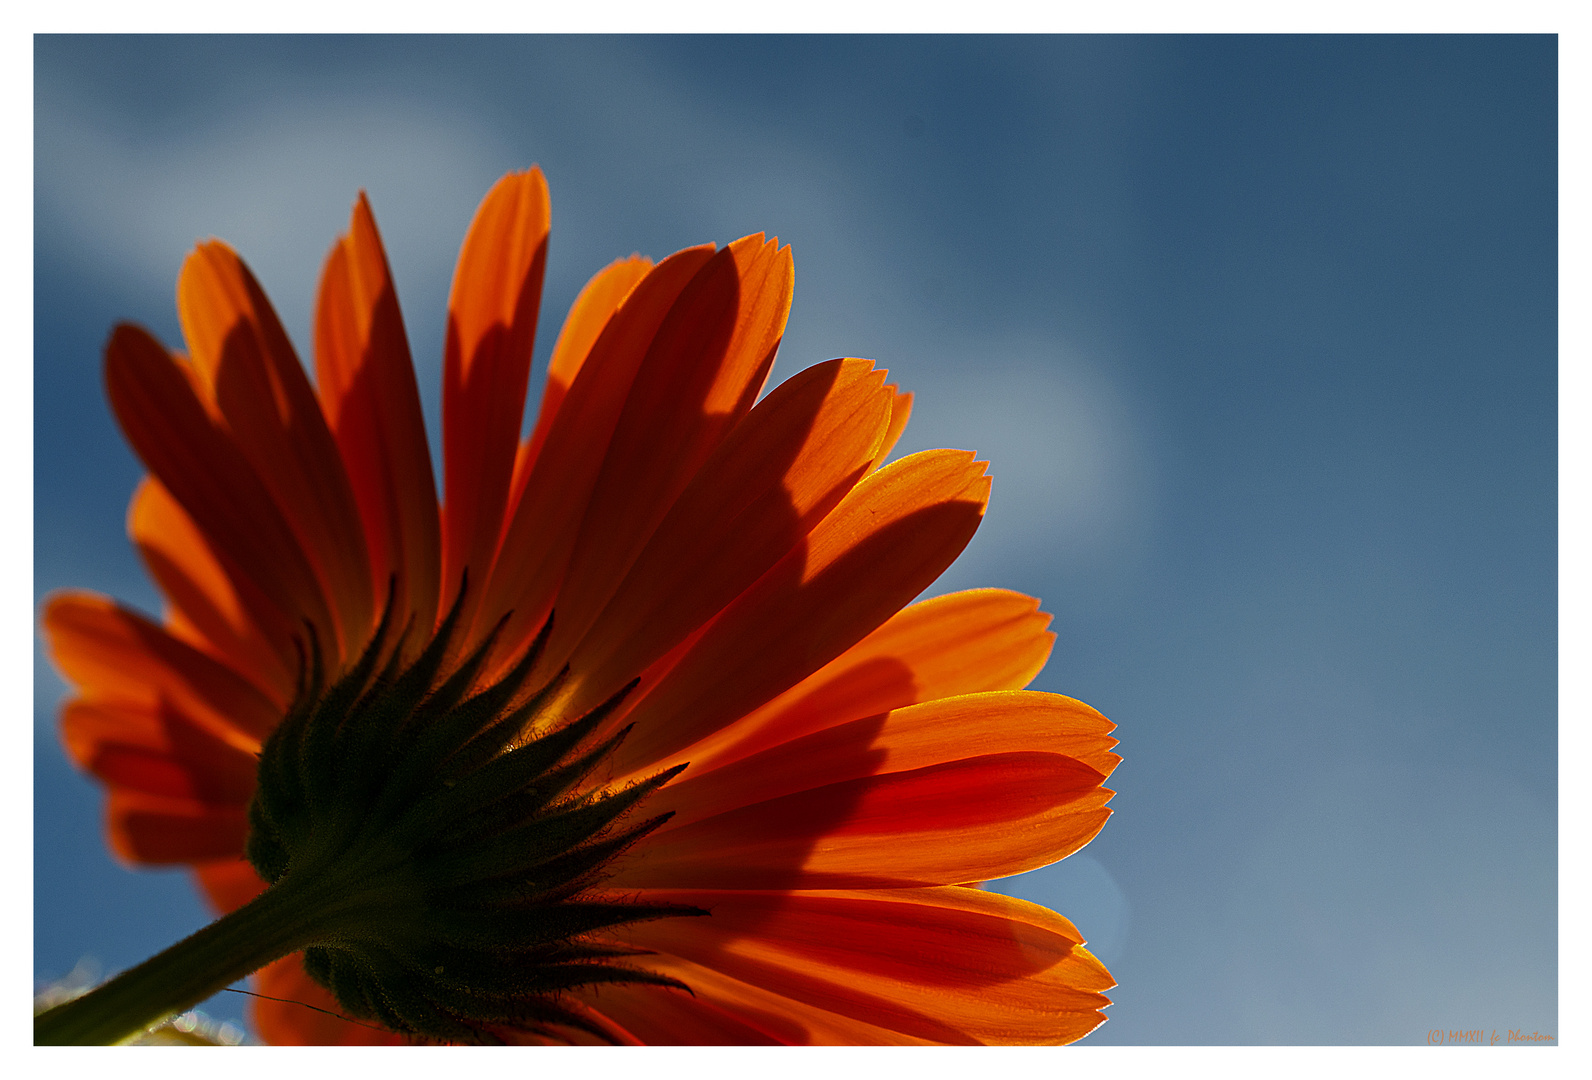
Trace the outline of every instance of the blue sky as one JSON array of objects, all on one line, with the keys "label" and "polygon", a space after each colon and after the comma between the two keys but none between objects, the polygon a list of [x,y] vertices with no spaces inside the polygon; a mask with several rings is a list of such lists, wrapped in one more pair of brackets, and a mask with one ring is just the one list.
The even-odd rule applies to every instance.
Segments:
[{"label": "blue sky", "polygon": [[[35,47],[35,592],[86,586],[158,610],[122,525],[140,471],[102,402],[99,351],[113,322],[132,318],[175,344],[174,275],[194,240],[214,233],[241,250],[302,347],[320,261],[363,187],[381,224],[434,423],[447,287],[459,241],[479,198],[502,172],[539,162],[552,187],[553,221],[538,375],[562,313],[588,275],[615,257],[767,231],[794,245],[797,295],[775,377],[839,354],[875,358],[918,397],[902,451],[957,445],[992,459],[993,504],[979,536],[933,591],[998,584],[1042,596],[1060,637],[1038,687],[1088,700],[1119,724],[1116,816],[1082,855],[1004,886],[1072,916],[1121,982],[1095,1043],[1420,1043],[1434,1027],[1557,1030],[1557,45],[1553,37],[1210,37],[37,39]],[[35,663],[35,975],[60,976],[87,954],[112,971],[145,958],[206,918],[183,876],[121,870],[103,851],[98,792],[65,763],[52,728],[62,685],[42,658]]]}]

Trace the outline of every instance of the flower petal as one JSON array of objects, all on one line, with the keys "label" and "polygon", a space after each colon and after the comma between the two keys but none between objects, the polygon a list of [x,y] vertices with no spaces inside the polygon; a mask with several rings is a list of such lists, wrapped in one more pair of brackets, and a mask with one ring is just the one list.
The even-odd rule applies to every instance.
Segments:
[{"label": "flower petal", "polygon": [[902,773],[972,758],[1037,751],[1077,759],[1104,780],[1120,760],[1113,752],[1112,723],[1089,706],[1061,695],[1029,691],[997,691],[940,699],[833,726],[700,773],[694,765],[682,778],[656,792],[647,803],[649,815],[669,811],[675,815],[654,838],[662,840],[681,827],[735,809],[808,790],[886,773]]},{"label": "flower petal", "polygon": [[862,639],[935,579],[963,549],[977,527],[987,501],[990,482],[970,452],[943,450],[915,454],[868,476],[800,544],[729,605],[697,643],[627,716],[636,728],[614,754],[618,774],[661,761],[738,719],[798,682]]},{"label": "flower petal", "polygon": [[565,709],[577,715],[605,699],[729,603],[805,536],[868,471],[889,417],[890,395],[883,388],[884,373],[865,360],[836,360],[806,369],[768,394],[725,439],[681,495],[570,662],[577,692]]},{"label": "flower petal", "polygon": [[[987,754],[829,783],[747,805],[676,828],[664,828],[633,849],[610,880],[620,887],[783,888],[873,888],[966,883],[1008,876],[1041,867],[1079,849],[1097,834],[1111,812],[1104,807],[1114,792],[1102,787],[1102,773],[1067,755],[1031,750]],[[866,767],[866,753],[854,750],[852,759]]]},{"label": "flower petal", "polygon": [[242,906],[264,891],[266,884],[257,874],[249,862],[239,854],[232,858],[198,864],[193,867],[196,880],[204,897],[218,915],[228,913]]},{"label": "flower petal", "polygon": [[586,992],[593,1005],[648,1045],[893,1045],[922,1044],[920,1040],[814,1006],[730,977],[719,971],[669,955],[653,955],[645,960],[650,970],[678,979],[691,988],[689,993],[674,988],[636,984],[605,986]]},{"label": "flower petal", "polygon": [[323,644],[345,657],[361,648],[372,624],[373,598],[364,535],[345,468],[317,398],[265,294],[237,254],[219,240],[200,244],[185,262],[178,281],[178,310],[200,385],[237,446],[269,491],[309,558],[336,617],[339,637]]},{"label": "flower petal", "polygon": [[246,578],[233,578],[216,557],[203,533],[159,480],[145,476],[130,502],[127,528],[150,573],[169,600],[168,627],[173,634],[211,653],[236,670],[247,671],[280,708],[285,709],[295,693],[297,660],[291,630],[279,612]]},{"label": "flower petal", "polygon": [[647,274],[654,265],[651,260],[636,253],[626,259],[616,260],[593,277],[578,296],[567,317],[553,351],[535,426],[530,435],[520,443],[516,457],[504,525],[505,534],[513,520],[531,471],[569,388],[602,331],[629,293]]},{"label": "flower petal", "polygon": [[421,637],[435,624],[439,592],[441,538],[435,484],[409,346],[385,253],[368,201],[362,192],[352,212],[349,231],[335,243],[323,270],[315,314],[315,359],[320,395],[348,473],[368,543],[372,586],[377,596],[386,597],[389,581],[396,577],[395,624],[401,627],[412,617]]},{"label": "flower petal", "polygon": [[615,428],[637,372],[659,328],[681,293],[714,252],[707,246],[683,250],[659,263],[626,297],[589,352],[551,424],[504,537],[489,587],[482,592],[477,628],[489,628],[511,610],[515,616],[503,636],[504,653],[512,653],[541,628],[574,548],[579,529]]},{"label": "flower petal", "polygon": [[812,675],[710,739],[688,749],[694,774],[828,727],[921,702],[986,691],[1022,689],[1038,674],[1049,656],[1056,635],[1046,630],[1052,616],[1039,610],[1039,600],[1007,590],[977,589],[936,597],[902,609],[878,629]]},{"label": "flower petal", "polygon": [[133,864],[166,865],[213,861],[233,856],[243,850],[248,832],[247,809],[230,805],[214,805],[195,799],[161,797],[123,788],[111,788],[107,802],[107,833],[109,846],[120,859]]},{"label": "flower petal", "polygon": [[903,392],[893,385],[887,386],[893,393],[892,408],[888,429],[878,451],[873,466],[876,469],[882,465],[896,446],[904,430],[910,416],[913,397],[912,392]]},{"label": "flower petal", "polygon": [[499,1027],[488,1029],[508,1045],[557,1046],[640,1046],[642,1042],[602,1012],[567,992],[557,1000],[560,1007],[607,1032],[611,1038],[601,1038],[592,1031],[563,1024],[549,1024],[545,1032]]},{"label": "flower petal", "polygon": [[918,1038],[955,1043],[1053,1043],[1074,1041],[1101,1024],[1112,977],[1082,945],[1081,937],[1069,921],[1035,904],[977,890],[949,888],[876,892],[829,892],[667,891],[646,896],[709,908],[711,917],[635,924],[624,933],[636,946],[664,951],[784,996]]},{"label": "flower petal", "polygon": [[89,593],[58,593],[47,600],[42,620],[54,662],[87,700],[120,702],[155,709],[168,702],[188,718],[231,745],[251,754],[258,752],[262,741],[280,720],[280,713],[270,699],[235,671],[175,637],[154,623],[106,598]]},{"label": "flower petal", "polygon": [[330,993],[313,981],[304,970],[302,953],[294,953],[262,968],[253,978],[258,996],[250,1000],[253,1026],[267,1042],[276,1045],[406,1045],[408,1040],[390,1031],[343,1018],[341,1006]]},{"label": "flower petal", "polygon": [[604,328],[628,295],[653,267],[652,260],[635,254],[625,259],[615,260],[592,278],[577,296],[554,346],[535,428],[521,448],[526,473],[539,452],[568,390]]},{"label": "flower petal", "polygon": [[191,368],[180,364],[143,329],[124,324],[116,328],[106,349],[107,394],[120,425],[137,454],[186,511],[234,579],[247,578],[296,630],[302,619],[311,622],[324,646],[336,646],[335,628],[328,604],[310,558],[260,478],[228,433],[217,426],[196,392]]},{"label": "flower petal", "polygon": [[793,278],[789,249],[759,235],[740,239],[717,253],[696,274],[658,330],[631,388],[595,485],[556,604],[556,616],[545,665],[556,670],[584,636],[676,499],[721,441],[752,406],[768,374],[788,316]]},{"label": "flower petal", "polygon": [[154,707],[73,699],[62,709],[61,730],[63,741],[72,760],[110,785],[151,794],[246,808],[254,792],[257,761],[255,756],[214,736],[167,701]]},{"label": "flower petal", "polygon": [[[738,1045],[786,1045],[798,1040],[771,1036],[764,1027],[753,1026],[706,997],[669,988],[619,984],[602,988],[600,996],[594,996],[592,1003],[603,1015],[645,1045],[703,1046]],[[662,974],[664,966],[649,959],[648,969]],[[793,1033],[800,1031],[787,1021],[783,1026]]]},{"label": "flower petal", "polygon": [[509,175],[495,184],[478,209],[460,251],[450,296],[443,383],[443,424],[446,501],[442,518],[444,591],[451,597],[467,567],[484,583],[500,537],[522,419],[545,265],[550,209],[546,182],[539,168]]}]

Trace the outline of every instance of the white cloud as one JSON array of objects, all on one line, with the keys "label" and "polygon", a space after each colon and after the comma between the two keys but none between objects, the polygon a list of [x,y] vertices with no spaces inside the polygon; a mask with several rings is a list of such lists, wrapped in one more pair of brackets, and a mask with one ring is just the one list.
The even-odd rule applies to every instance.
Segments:
[{"label": "white cloud", "polygon": [[903,447],[951,446],[971,450],[990,462],[994,483],[987,517],[965,558],[970,573],[996,566],[1025,572],[1092,567],[1120,558],[1142,529],[1149,510],[1149,474],[1137,427],[1122,395],[1100,368],[1061,344],[1020,341],[964,346],[960,364],[936,364],[910,387],[919,392]]},{"label": "white cloud", "polygon": [[[82,270],[168,294],[185,253],[197,239],[218,235],[238,249],[267,288],[294,339],[303,345],[321,261],[335,236],[344,230],[357,191],[367,189],[381,221],[402,295],[405,266],[449,266],[472,209],[498,171],[501,141],[469,114],[442,104],[349,94],[281,95],[177,134],[134,141],[102,102],[71,101],[54,92],[40,95],[37,122],[37,216],[40,248],[66,250]],[[429,281],[421,283],[428,293],[439,286]]]}]

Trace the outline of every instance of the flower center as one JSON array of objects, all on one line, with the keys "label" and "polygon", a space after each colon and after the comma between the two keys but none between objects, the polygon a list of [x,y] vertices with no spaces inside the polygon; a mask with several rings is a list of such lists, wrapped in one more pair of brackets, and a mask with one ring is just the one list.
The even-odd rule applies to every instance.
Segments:
[{"label": "flower center", "polygon": [[[637,804],[680,771],[682,765],[617,791],[584,782],[629,732],[594,741],[592,735],[635,686],[635,681],[585,716],[570,720],[542,715],[566,673],[525,697],[522,686],[546,643],[552,619],[512,670],[496,683],[470,693],[495,639],[496,630],[446,678],[439,678],[462,603],[462,597],[417,660],[402,666],[402,641],[388,648],[392,603],[359,662],[328,688],[312,631],[295,704],[262,749],[246,855],[266,882],[319,896],[314,944],[305,950],[305,969],[354,1016],[375,1020],[402,1034],[453,1041],[497,1041],[496,1027],[556,1036],[559,1026],[613,1038],[564,997],[571,988],[610,982],[681,983],[623,962],[635,953],[600,938],[597,932],[640,920],[707,913],[694,907],[632,902],[594,892],[612,858],[668,819],[669,813],[635,821]],[[523,741],[533,722],[539,736]]]}]

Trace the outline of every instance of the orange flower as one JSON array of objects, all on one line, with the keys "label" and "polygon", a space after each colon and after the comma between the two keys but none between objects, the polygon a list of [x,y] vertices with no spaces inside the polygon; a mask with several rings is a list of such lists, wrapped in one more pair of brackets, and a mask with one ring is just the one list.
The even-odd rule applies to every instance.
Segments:
[{"label": "orange flower", "polygon": [[[1021,689],[1041,670],[1054,639],[1035,599],[990,588],[907,605],[958,555],[980,522],[991,483],[970,452],[929,450],[883,466],[911,405],[868,360],[839,359],[804,370],[760,400],[793,294],[790,251],[760,236],[610,264],[581,292],[557,340],[535,429],[519,440],[550,222],[545,180],[535,168],[500,180],[481,205],[461,251],[450,300],[443,385],[444,499],[439,506],[409,351],[382,245],[364,197],[325,265],[315,316],[313,388],[260,287],[230,247],[209,240],[188,257],[177,287],[186,358],[125,324],[109,340],[106,376],[112,409],[150,473],[131,500],[128,530],[169,603],[162,624],[91,593],[53,596],[43,618],[56,662],[78,691],[61,715],[68,753],[107,785],[110,846],[129,863],[188,865],[220,912],[260,894],[294,834],[271,799],[312,781],[265,774],[317,740],[310,713],[331,715],[342,783],[368,780],[383,759],[364,714],[406,676],[433,703],[474,690],[502,707],[474,725],[415,782],[443,801],[462,772],[442,773],[499,734],[477,761],[524,762],[565,733],[556,761],[568,793],[541,799],[537,822],[610,808],[535,869],[584,858],[534,910],[601,913],[539,954],[559,985],[522,994],[515,1017],[481,1020],[414,964],[397,992],[376,975],[336,975],[336,949],[292,955],[261,970],[255,1022],[270,1042],[348,1043],[446,1036],[452,1022],[483,1038],[664,1043],[1064,1042],[1096,1028],[1112,979],[1062,916],[966,885],[1050,864],[1087,844],[1107,818],[1113,725],[1079,701]],[[488,894],[461,867],[497,859],[526,818],[490,826],[498,847],[439,852],[476,905]],[[496,867],[493,888],[526,890],[523,852]],[[490,940],[492,964],[523,945]]]}]

